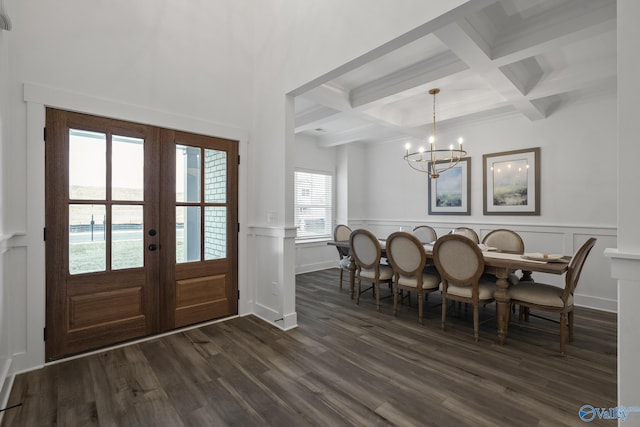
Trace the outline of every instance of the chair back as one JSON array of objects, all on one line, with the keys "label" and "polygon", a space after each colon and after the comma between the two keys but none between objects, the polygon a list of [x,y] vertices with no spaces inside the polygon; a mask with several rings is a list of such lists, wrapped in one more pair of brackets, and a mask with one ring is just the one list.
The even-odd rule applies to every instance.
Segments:
[{"label": "chair back", "polygon": [[421,277],[426,263],[426,254],[420,240],[413,234],[406,232],[394,232],[387,238],[386,245],[386,255],[394,271],[403,276],[414,277]]},{"label": "chair back", "polygon": [[357,229],[352,232],[350,236],[350,244],[352,255],[355,259],[358,268],[373,269],[378,270],[381,256],[381,248],[377,237],[369,231],[364,229]]},{"label": "chair back", "polygon": [[443,280],[458,285],[476,285],[484,270],[484,258],[477,244],[468,238],[458,234],[449,234],[439,238],[436,242],[433,250],[434,262]]},{"label": "chair back", "polygon": [[412,232],[414,236],[416,236],[421,243],[429,243],[437,241],[437,235],[435,231],[432,227],[425,225],[421,225],[414,228]]},{"label": "chair back", "polygon": [[[334,241],[348,241],[352,232],[351,228],[343,224],[338,224],[334,229],[333,237]],[[341,258],[349,256],[350,252],[349,248],[337,247],[339,253]]]},{"label": "chair back", "polygon": [[506,229],[497,229],[489,232],[483,239],[482,243],[490,247],[494,247],[503,252],[517,254],[524,254],[524,242],[520,235],[514,231]]},{"label": "chair back", "polygon": [[473,229],[466,227],[457,227],[452,230],[450,234],[455,234],[464,236],[471,240],[475,243],[477,244],[480,242],[477,234]]},{"label": "chair back", "polygon": [[565,278],[565,288],[562,297],[565,302],[566,302],[569,296],[573,295],[581,274],[585,262],[588,255],[596,242],[596,238],[591,237],[581,246],[573,257],[569,265]]}]

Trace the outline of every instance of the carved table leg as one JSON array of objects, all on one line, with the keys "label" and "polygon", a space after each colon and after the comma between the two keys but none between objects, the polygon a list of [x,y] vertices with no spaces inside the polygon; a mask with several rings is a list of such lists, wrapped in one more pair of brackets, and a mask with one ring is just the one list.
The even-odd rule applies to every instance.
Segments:
[{"label": "carved table leg", "polygon": [[350,293],[350,299],[352,299],[352,301],[354,297],[354,293],[355,275],[356,267],[355,262],[352,255],[349,266]]},{"label": "carved table leg", "polygon": [[509,284],[507,279],[509,271],[505,269],[500,269],[496,272],[497,280],[496,285],[497,287],[494,296],[496,301],[497,311],[497,322],[499,343],[504,344],[506,340],[509,320],[509,298],[507,290]]}]

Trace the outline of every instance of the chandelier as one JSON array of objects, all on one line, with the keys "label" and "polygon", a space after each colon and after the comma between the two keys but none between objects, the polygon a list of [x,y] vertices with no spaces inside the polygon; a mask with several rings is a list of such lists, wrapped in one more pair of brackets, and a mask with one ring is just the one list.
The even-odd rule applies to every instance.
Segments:
[{"label": "chandelier", "polygon": [[429,139],[429,150],[421,146],[418,151],[412,152],[409,151],[411,147],[409,143],[405,145],[406,153],[404,157],[410,167],[418,171],[428,173],[431,179],[436,179],[444,172],[456,166],[459,162],[467,153],[462,148],[463,138],[458,138],[458,147],[454,148],[453,144],[449,145],[449,149],[438,149],[436,145],[437,144],[436,119],[436,96],[441,90],[437,88],[429,90],[429,94],[433,96],[433,134]]}]

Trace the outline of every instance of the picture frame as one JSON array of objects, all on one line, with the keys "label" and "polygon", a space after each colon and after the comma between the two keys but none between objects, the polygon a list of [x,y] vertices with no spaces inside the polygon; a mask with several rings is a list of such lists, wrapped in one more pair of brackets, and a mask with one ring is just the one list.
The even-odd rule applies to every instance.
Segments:
[{"label": "picture frame", "polygon": [[483,215],[540,215],[540,147],[488,154],[483,154]]},{"label": "picture frame", "polygon": [[[461,159],[457,165],[450,169],[441,173],[437,179],[434,179],[429,176],[428,190],[428,215],[471,215],[471,159],[468,157]],[[450,162],[448,160],[435,162],[437,164]]]}]

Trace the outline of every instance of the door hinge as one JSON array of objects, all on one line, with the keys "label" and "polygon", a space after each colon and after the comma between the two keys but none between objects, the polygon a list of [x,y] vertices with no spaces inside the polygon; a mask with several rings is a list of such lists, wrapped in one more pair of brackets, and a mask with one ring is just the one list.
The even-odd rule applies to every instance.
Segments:
[{"label": "door hinge", "polygon": [[47,227],[43,228],[43,240],[46,241],[46,228]]},{"label": "door hinge", "polygon": [[45,142],[47,138],[46,137],[47,133],[46,131],[46,127],[44,127],[43,130],[43,138]]},{"label": "door hinge", "polygon": [[47,327],[43,328],[43,340],[46,341],[47,339],[47,328],[45,328]]},{"label": "door hinge", "polygon": [[240,163],[240,155],[238,155],[238,166]]},{"label": "door hinge", "polygon": [[238,289],[237,294],[237,298],[239,301],[240,297],[240,292]]},{"label": "door hinge", "polygon": [[237,230],[239,234],[240,231],[240,223],[237,224]]}]

